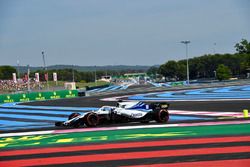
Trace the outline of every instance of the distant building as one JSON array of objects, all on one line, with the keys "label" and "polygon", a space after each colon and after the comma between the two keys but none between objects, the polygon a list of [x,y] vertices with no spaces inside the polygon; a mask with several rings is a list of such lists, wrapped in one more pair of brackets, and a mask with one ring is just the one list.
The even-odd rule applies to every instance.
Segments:
[{"label": "distant building", "polygon": [[144,77],[148,75],[145,73],[125,73],[124,76],[129,78],[130,77],[134,78],[135,77]]},{"label": "distant building", "polygon": [[146,73],[127,73],[123,75],[125,76],[123,77],[128,78],[132,78],[136,80],[137,84],[145,84],[147,79],[148,78]]},{"label": "distant building", "polygon": [[74,82],[65,82],[64,85],[65,89],[70,90],[75,90],[76,88],[76,83]]},{"label": "distant building", "polygon": [[112,76],[102,76],[100,80],[100,81],[111,82],[112,78]]}]

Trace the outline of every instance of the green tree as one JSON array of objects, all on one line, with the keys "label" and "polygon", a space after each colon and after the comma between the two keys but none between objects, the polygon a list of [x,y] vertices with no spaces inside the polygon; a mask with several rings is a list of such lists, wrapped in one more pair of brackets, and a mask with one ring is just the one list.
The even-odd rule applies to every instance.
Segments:
[{"label": "green tree", "polygon": [[242,39],[241,42],[236,44],[235,47],[237,52],[241,54],[244,53],[249,54],[250,52],[250,41],[249,43],[246,39]]},{"label": "green tree", "polygon": [[166,78],[175,78],[175,79],[177,78],[178,70],[178,63],[175,61],[168,61],[168,62],[164,64],[159,67],[158,73],[162,75]]},{"label": "green tree", "polygon": [[0,66],[0,79],[12,79],[12,73],[16,73],[17,72],[15,68],[11,66]]},{"label": "green tree", "polygon": [[178,67],[177,74],[178,80],[184,80],[188,77],[187,76],[186,73],[187,75],[186,71],[187,73],[186,69],[187,71],[186,66],[186,62],[178,62]]},{"label": "green tree", "polygon": [[[243,39],[243,40],[235,45],[235,47],[238,53],[232,54],[224,54],[204,55],[199,57],[191,58],[189,60],[189,75],[190,79],[205,78],[214,78],[215,75],[214,72],[220,64],[223,64],[229,68],[231,72],[231,75],[234,76],[238,77],[245,78],[247,73],[249,73],[250,69],[250,44],[247,40]],[[175,78],[181,80],[185,79],[186,77],[186,60],[184,59],[185,60],[180,60],[177,62],[173,61],[165,62],[167,63],[161,65],[158,71],[159,74],[161,74],[167,78]]]},{"label": "green tree", "polygon": [[154,76],[156,76],[158,71],[158,67],[154,66],[150,67],[147,71],[147,75],[152,76],[156,77]]},{"label": "green tree", "polygon": [[222,80],[226,80],[230,78],[231,76],[231,71],[228,67],[223,64],[220,64],[217,69],[216,71],[217,75],[217,78],[220,82]]}]

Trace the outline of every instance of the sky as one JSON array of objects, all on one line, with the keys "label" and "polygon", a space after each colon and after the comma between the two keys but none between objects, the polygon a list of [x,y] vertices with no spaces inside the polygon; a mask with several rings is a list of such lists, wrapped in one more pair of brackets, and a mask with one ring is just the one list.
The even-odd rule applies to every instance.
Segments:
[{"label": "sky", "polygon": [[61,64],[89,66],[116,65],[157,65],[162,64],[170,60],[180,60],[186,58],[185,45],[179,42],[187,39],[192,42],[188,46],[188,57],[196,57],[206,54],[221,53],[235,53],[234,45],[244,39],[250,40],[250,0],[0,0],[0,65],[17,65],[18,61],[20,65],[43,66],[42,51],[44,51],[46,65],[57,65]]}]

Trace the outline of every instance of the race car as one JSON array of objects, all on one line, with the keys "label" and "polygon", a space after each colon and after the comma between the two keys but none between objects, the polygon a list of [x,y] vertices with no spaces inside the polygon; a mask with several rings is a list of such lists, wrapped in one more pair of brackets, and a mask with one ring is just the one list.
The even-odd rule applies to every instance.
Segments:
[{"label": "race car", "polygon": [[158,102],[147,104],[143,102],[138,101],[134,102],[125,102],[119,101],[116,106],[104,106],[99,109],[96,111],[90,111],[82,113],[83,114],[78,113],[74,113],[70,114],[67,121],[61,122],[57,122],[56,121],[55,126],[57,126],[75,127],[75,128],[83,126],[90,127],[94,127],[99,125],[108,124],[118,123],[137,122],[147,123],[151,121],[155,121],[159,123],[167,123],[169,119],[169,111],[168,113],[169,104],[165,102]]}]

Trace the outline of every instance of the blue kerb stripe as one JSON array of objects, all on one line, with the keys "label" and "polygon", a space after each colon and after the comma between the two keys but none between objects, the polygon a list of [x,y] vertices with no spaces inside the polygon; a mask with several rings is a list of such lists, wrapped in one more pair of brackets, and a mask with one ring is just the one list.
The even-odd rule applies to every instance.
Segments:
[{"label": "blue kerb stripe", "polygon": [[116,86],[113,88],[109,90],[117,90],[123,87],[121,86]]},{"label": "blue kerb stripe", "polygon": [[128,85],[124,85],[119,89],[124,90],[128,88]]},{"label": "blue kerb stripe", "polygon": [[105,87],[107,88],[102,88],[97,91],[97,92],[101,92],[105,91],[111,87]]},{"label": "blue kerb stripe", "polygon": [[104,88],[100,89],[102,90],[100,90],[96,92],[101,92],[105,91],[110,90],[116,87],[116,85],[114,85]]},{"label": "blue kerb stripe", "polygon": [[250,91],[250,85],[248,86],[246,86],[241,89],[241,90],[246,91]]},{"label": "blue kerb stripe", "polygon": [[21,125],[19,126],[27,125],[42,124],[46,125],[44,124],[49,124],[46,122],[25,122],[21,121],[7,120],[0,120],[0,124],[2,124],[1,127],[4,126],[9,126],[16,125],[14,126]]},{"label": "blue kerb stripe", "polygon": [[63,110],[72,111],[70,110],[75,111],[85,111],[94,110],[98,110],[98,108],[94,107],[62,107],[46,106],[36,106],[20,105],[15,105],[18,103],[6,103],[1,105],[0,106],[3,107],[11,107],[15,109],[15,108],[20,109],[26,108],[33,109],[43,109],[54,110],[52,109],[60,110],[65,111]]},{"label": "blue kerb stripe", "polygon": [[225,88],[221,88],[213,90],[213,92],[218,93],[222,93],[229,92],[233,89],[230,87],[223,87]]},{"label": "blue kerb stripe", "polygon": [[[37,128],[48,127],[53,127],[55,123],[44,122],[47,121],[54,121],[52,122],[59,121],[65,121],[69,114],[73,112],[77,112],[84,113],[84,111],[96,110],[99,108],[89,107],[61,107],[41,106],[30,106],[16,105],[16,103],[9,104],[5,104],[1,105],[0,112],[0,117],[3,117],[8,119],[15,118],[18,120],[0,120],[0,130],[8,130]],[[32,115],[33,113],[48,114],[55,114],[66,115],[64,116],[42,116]],[[39,122],[28,122],[20,121],[23,119],[26,119],[35,120]],[[26,113],[31,115],[25,115],[21,113]],[[4,112],[8,112],[11,114],[2,113]],[[21,109],[25,107],[30,109]],[[14,109],[9,109],[10,106]],[[39,110],[39,109],[43,109],[44,110]],[[8,107],[8,108],[4,108],[4,107]],[[56,111],[54,110],[52,109],[56,109]],[[18,113],[20,114],[15,114]]]},{"label": "blue kerb stripe", "polygon": [[0,128],[2,130],[14,130],[25,129],[30,128],[28,129],[35,128],[40,128],[53,127],[53,125],[52,124],[42,125],[36,124],[38,125],[17,125],[13,124],[13,126],[5,126]]},{"label": "blue kerb stripe", "polygon": [[217,97],[222,98],[226,97],[231,98],[235,98],[239,97],[246,98],[250,98],[250,94],[240,94],[236,96],[235,94],[214,94],[210,95],[208,94],[196,95],[190,96],[192,95],[173,95],[171,96],[167,95],[167,96],[164,94],[160,95],[157,96],[159,97],[175,98],[208,98],[206,97],[219,98]]},{"label": "blue kerb stripe", "polygon": [[34,114],[32,113],[50,114],[61,114],[68,115],[72,113],[72,111],[67,111],[69,112],[63,111],[57,111],[41,110],[28,110],[12,109],[1,109],[0,107],[0,113],[3,112],[7,112],[12,113],[10,112],[21,113],[27,113]]},{"label": "blue kerb stripe", "polygon": [[127,89],[128,86],[113,85],[111,86],[110,86],[103,88],[99,88],[87,91],[90,92],[100,92],[109,91],[121,89]]},{"label": "blue kerb stripe", "polygon": [[[9,127],[1,128],[1,130],[9,131],[12,130],[18,130],[27,129],[27,127],[25,126],[19,126],[21,127],[12,128],[14,127]],[[36,126],[29,126],[29,129],[37,128],[41,128],[52,127],[52,126],[47,125],[49,126],[38,126],[40,127]]]},{"label": "blue kerb stripe", "polygon": [[170,123],[172,121],[177,121],[192,120],[210,120],[215,118],[206,118],[202,117],[190,116],[184,116],[170,115],[169,119]]},{"label": "blue kerb stripe", "polygon": [[95,89],[89,90],[86,92],[94,92],[100,90],[102,88],[97,88]]},{"label": "blue kerb stripe", "polygon": [[[195,90],[179,91],[175,93],[176,92],[166,92],[158,94],[156,93],[152,94],[138,95],[129,97],[130,100],[184,100],[205,99],[209,100],[210,99],[249,99],[250,97],[250,93],[248,90],[250,87],[249,85],[245,86],[235,86],[220,88],[208,88]],[[208,91],[210,92],[205,92]]]},{"label": "blue kerb stripe", "polygon": [[53,124],[52,124],[45,122],[25,122],[21,121],[5,120],[0,120],[0,125],[1,123],[0,129],[3,130],[12,130],[21,129],[34,128],[51,127],[55,125]]},{"label": "blue kerb stripe", "polygon": [[0,112],[0,117],[10,118],[14,118],[25,119],[23,118],[28,119],[38,120],[45,121],[43,120],[56,121],[65,121],[65,117],[53,117],[43,116],[39,116],[35,115],[35,116],[30,115],[14,114],[1,114]]},{"label": "blue kerb stripe", "polygon": [[[165,97],[167,98],[151,97],[147,97],[139,96],[141,97],[135,96],[134,97],[130,97],[127,99],[132,100],[202,100],[200,99],[204,100],[219,99],[243,99],[245,98],[239,97],[220,97],[214,98],[216,97],[210,98],[212,97],[208,98],[210,97],[201,97],[203,98],[199,97],[193,98],[189,97],[191,98],[184,97],[180,98],[182,97],[179,98],[175,97],[177,98],[172,97],[171,99],[171,97],[169,98]],[[246,97],[245,99],[246,99],[250,99]]]}]

